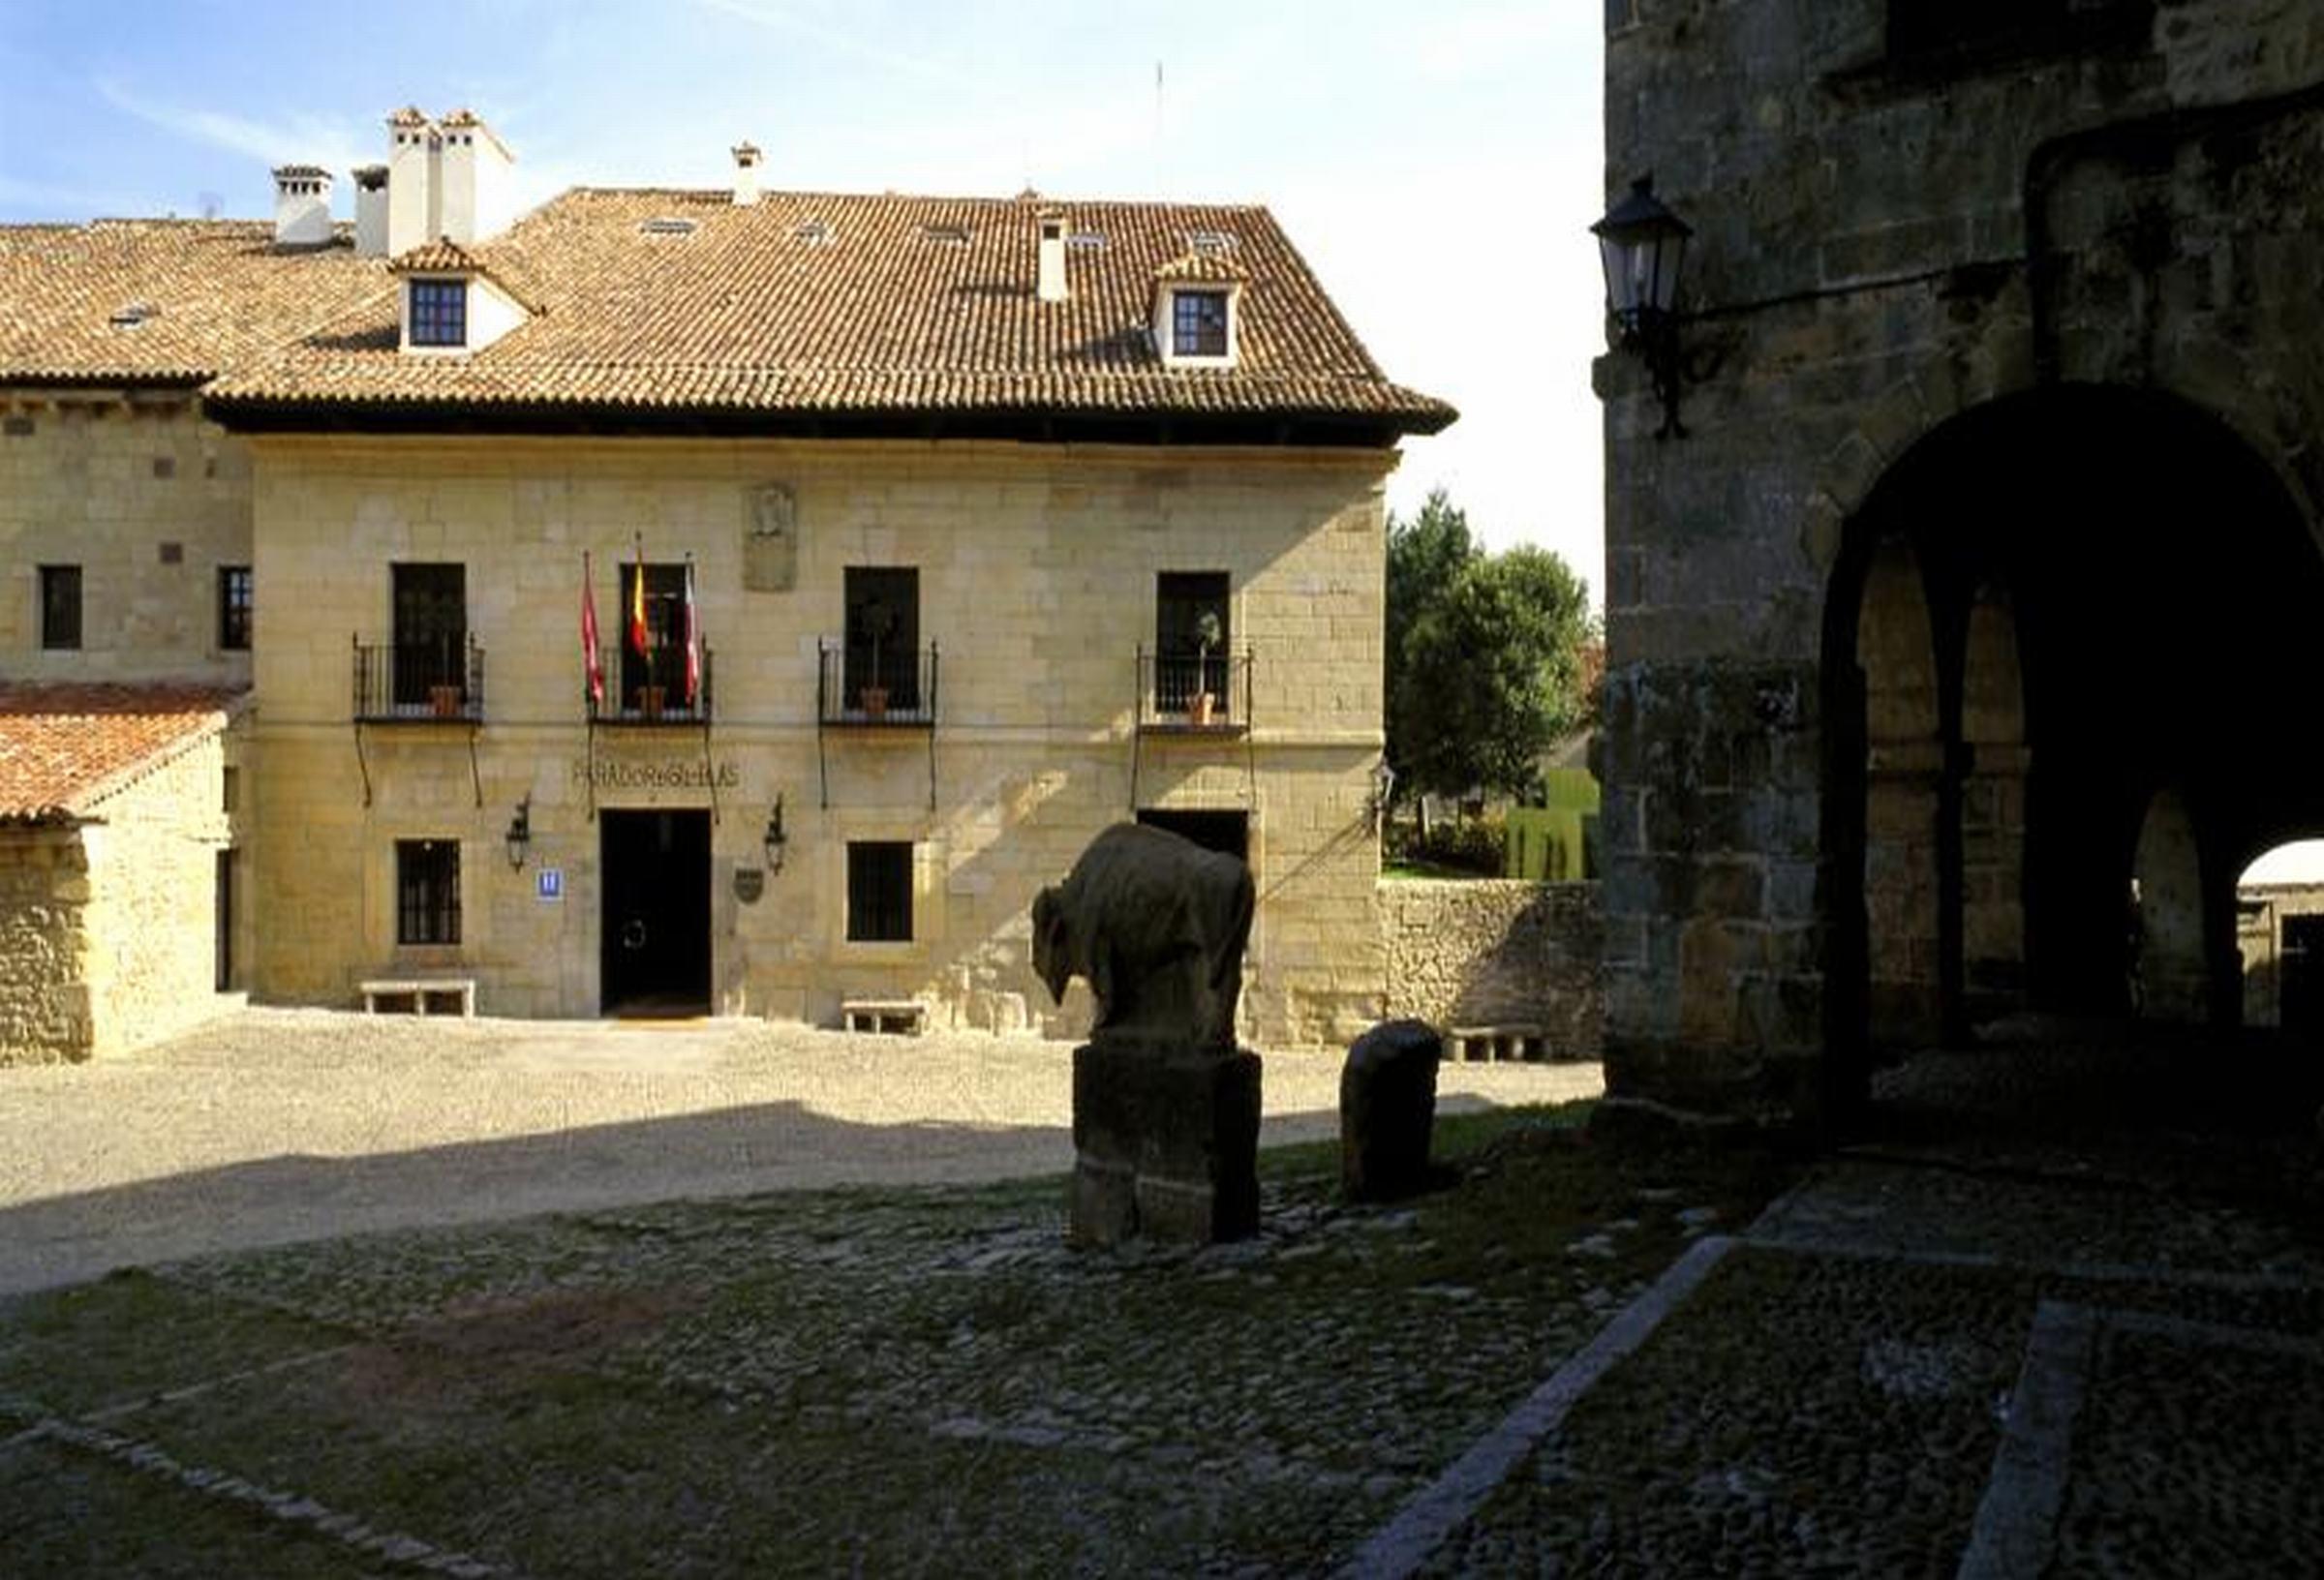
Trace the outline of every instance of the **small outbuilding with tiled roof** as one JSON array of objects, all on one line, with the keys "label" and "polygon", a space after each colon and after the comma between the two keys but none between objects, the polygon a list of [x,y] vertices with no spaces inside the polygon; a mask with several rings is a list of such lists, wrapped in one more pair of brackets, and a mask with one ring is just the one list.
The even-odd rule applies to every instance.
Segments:
[{"label": "small outbuilding with tiled roof", "polygon": [[225,1002],[220,990],[232,942],[231,811],[228,805],[227,735],[240,709],[240,692],[199,685],[0,682],[0,1064],[76,1059],[135,1047],[202,1018]]}]

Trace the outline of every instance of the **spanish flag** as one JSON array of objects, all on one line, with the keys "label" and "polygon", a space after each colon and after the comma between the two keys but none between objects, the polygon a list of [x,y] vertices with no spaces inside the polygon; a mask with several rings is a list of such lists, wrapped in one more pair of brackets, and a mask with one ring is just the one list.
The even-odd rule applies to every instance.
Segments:
[{"label": "spanish flag", "polygon": [[627,637],[630,647],[642,659],[649,653],[649,639],[646,609],[646,563],[643,557],[642,536],[636,540],[636,556],[630,587]]},{"label": "spanish flag", "polygon": [[594,603],[594,588],[590,555],[585,549],[581,615],[581,643],[583,648],[587,689],[592,703],[601,708],[604,701],[604,680],[598,646],[598,628]]},{"label": "spanish flag", "polygon": [[685,577],[683,614],[685,653],[684,695],[685,705],[690,708],[698,705],[702,678],[703,653],[695,598],[694,568],[690,554],[685,563]]}]

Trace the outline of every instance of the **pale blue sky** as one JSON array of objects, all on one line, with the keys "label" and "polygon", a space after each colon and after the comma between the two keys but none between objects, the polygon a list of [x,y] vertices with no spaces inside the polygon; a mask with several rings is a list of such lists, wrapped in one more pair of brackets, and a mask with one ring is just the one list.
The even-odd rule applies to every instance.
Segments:
[{"label": "pale blue sky", "polygon": [[1602,346],[1602,289],[1587,224],[1601,212],[1601,7],[1592,0],[1343,1],[962,0],[494,0],[352,5],[260,0],[0,0],[0,220],[68,220],[120,214],[270,214],[270,165],[313,161],[338,170],[341,218],[351,217],[347,167],[384,159],[387,110],[475,108],[512,147],[528,205],[572,184],[719,186],[729,180],[728,146],[746,137],[766,150],[768,187],[1007,196],[1028,185],[1060,197],[1261,200],[1271,206],[1391,377],[1456,404],[1463,418],[1443,437],[1412,442],[1391,501],[1409,512],[1432,485],[1446,486],[1490,544],[1540,541],[1603,589],[1598,406],[1588,390],[1588,360]]}]

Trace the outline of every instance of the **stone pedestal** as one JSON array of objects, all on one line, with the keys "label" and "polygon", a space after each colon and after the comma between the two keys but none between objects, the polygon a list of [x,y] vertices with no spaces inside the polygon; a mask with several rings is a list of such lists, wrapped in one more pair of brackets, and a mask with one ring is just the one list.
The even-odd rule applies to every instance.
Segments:
[{"label": "stone pedestal", "polygon": [[1256,1147],[1261,1110],[1261,1060],[1249,1051],[1218,1053],[1100,1038],[1076,1049],[1074,1057],[1074,1134],[1076,1164],[1071,1189],[1069,1237],[1076,1246],[1110,1246],[1134,1237],[1197,1244],[1248,1236],[1258,1228]]},{"label": "stone pedestal", "polygon": [[1442,1041],[1430,1024],[1411,1018],[1387,1022],[1365,1033],[1352,1046],[1339,1082],[1343,1192],[1353,1201],[1386,1201],[1420,1193],[1429,1184],[1431,1136]]}]

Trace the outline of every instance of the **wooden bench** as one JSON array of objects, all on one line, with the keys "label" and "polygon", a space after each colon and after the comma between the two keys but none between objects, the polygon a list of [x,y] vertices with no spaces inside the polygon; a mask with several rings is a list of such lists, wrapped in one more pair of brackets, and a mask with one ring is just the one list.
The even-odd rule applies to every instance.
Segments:
[{"label": "wooden bench", "polygon": [[847,1031],[917,1036],[926,1029],[926,1006],[915,1000],[875,1000],[862,999],[842,1001],[843,1025]]},{"label": "wooden bench", "polygon": [[1548,1056],[1541,1027],[1531,1024],[1451,1027],[1447,1033],[1446,1056],[1471,1062],[1515,1060],[1539,1063]]},{"label": "wooden bench", "polygon": [[474,1017],[475,986],[474,979],[371,979],[358,984],[365,1002],[366,1014],[408,1013],[422,1016],[447,1014]]}]

